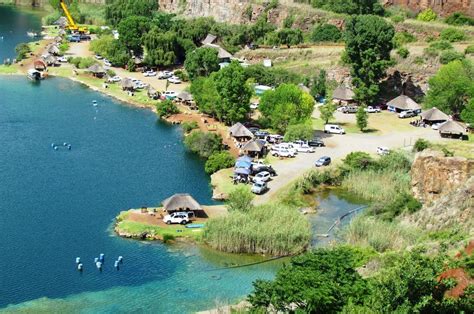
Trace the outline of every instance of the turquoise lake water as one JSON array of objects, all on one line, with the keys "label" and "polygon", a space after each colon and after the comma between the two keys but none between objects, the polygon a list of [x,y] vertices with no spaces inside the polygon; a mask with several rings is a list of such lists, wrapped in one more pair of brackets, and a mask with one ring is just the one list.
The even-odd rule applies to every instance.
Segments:
[{"label": "turquoise lake water", "polygon": [[[116,237],[111,231],[111,224],[118,211],[134,207],[156,205],[173,193],[189,192],[202,204],[212,204],[208,176],[204,173],[202,161],[186,151],[182,144],[181,128],[160,123],[152,112],[127,106],[66,79],[51,78],[36,84],[17,76],[0,76],[0,231],[0,306],[12,310],[20,309],[86,313],[125,312],[184,313],[214,307],[217,302],[233,302],[250,293],[254,279],[273,277],[280,263],[264,263],[256,266],[232,269],[221,269],[227,265],[247,263],[256,259],[231,256],[192,246],[169,246],[156,242],[142,242]],[[107,255],[103,273],[96,270],[92,260],[101,253]],[[55,152],[50,146],[54,143],[71,143],[72,151],[61,149]],[[123,254],[125,262],[119,272],[113,269],[113,260]],[[85,269],[81,275],[75,268],[75,256],[81,256]],[[97,100],[98,107],[92,105],[92,100]]]},{"label": "turquoise lake water", "polygon": [[27,11],[18,9],[12,6],[0,5],[0,64],[3,64],[3,60],[7,58],[16,58],[15,46],[22,42],[28,42],[39,39],[29,38],[26,33],[29,31],[41,32],[41,15],[31,9]]}]

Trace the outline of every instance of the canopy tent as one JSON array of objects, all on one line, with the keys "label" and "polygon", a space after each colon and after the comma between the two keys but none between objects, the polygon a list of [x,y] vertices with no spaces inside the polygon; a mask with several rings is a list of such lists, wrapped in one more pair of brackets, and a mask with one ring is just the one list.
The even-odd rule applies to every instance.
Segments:
[{"label": "canopy tent", "polygon": [[343,101],[347,102],[351,102],[355,100],[355,94],[352,89],[344,85],[340,85],[334,90],[332,98],[333,98],[333,100]]},{"label": "canopy tent", "polygon": [[229,134],[233,137],[237,139],[242,139],[247,138],[245,139],[250,139],[254,137],[253,133],[248,130],[244,125],[239,122],[235,124],[229,129]]},{"label": "canopy tent", "polygon": [[235,168],[243,168],[250,169],[252,165],[251,162],[241,161],[237,161],[235,164]]},{"label": "canopy tent", "polygon": [[421,106],[412,99],[409,97],[405,95],[400,95],[387,103],[388,110],[393,112],[410,110],[421,111]]},{"label": "canopy tent", "polygon": [[249,156],[245,155],[246,156],[242,156],[238,158],[237,157],[237,162],[240,161],[242,161],[250,163],[253,161],[253,158]]},{"label": "canopy tent", "polygon": [[250,175],[251,171],[250,169],[242,168],[236,168],[234,171],[235,174],[242,175],[248,175],[246,176]]},{"label": "canopy tent", "polygon": [[189,211],[202,210],[201,206],[190,194],[184,193],[176,194],[166,199],[162,202],[163,210],[167,212],[182,211]]},{"label": "canopy tent", "polygon": [[449,116],[435,107],[421,113],[421,118],[426,121],[431,122],[440,122],[449,120]]},{"label": "canopy tent", "polygon": [[450,120],[452,121],[448,121],[439,127],[439,132],[442,137],[444,136],[457,137],[461,137],[467,134],[465,126],[457,122]]}]

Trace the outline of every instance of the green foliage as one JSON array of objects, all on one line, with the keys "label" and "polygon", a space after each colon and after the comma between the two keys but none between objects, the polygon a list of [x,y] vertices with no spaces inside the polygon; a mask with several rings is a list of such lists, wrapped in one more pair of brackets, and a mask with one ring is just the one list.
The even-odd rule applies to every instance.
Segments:
[{"label": "green foliage", "polygon": [[195,47],[191,40],[178,37],[177,33],[173,31],[164,32],[160,29],[155,27],[142,37],[147,53],[145,60],[146,63],[152,66],[170,66],[175,64],[176,62],[181,61],[188,50],[190,51],[195,48]]},{"label": "green foliage", "polygon": [[464,122],[468,123],[472,126],[474,126],[474,99],[471,99],[470,101],[461,112],[461,117]]},{"label": "green foliage", "polygon": [[400,47],[405,44],[414,42],[416,41],[416,37],[412,34],[406,31],[402,31],[400,32],[396,32],[393,38],[394,46],[395,47]]},{"label": "green foliage", "polygon": [[187,148],[192,152],[197,154],[201,157],[205,158],[209,158],[213,153],[220,151],[223,147],[222,143],[222,139],[220,135],[213,133],[196,130],[192,132],[185,138],[184,143]]},{"label": "green foliage", "polygon": [[129,60],[130,56],[126,47],[120,41],[115,39],[112,35],[108,34],[104,34],[97,39],[90,41],[90,50],[106,58],[115,66],[125,66]]},{"label": "green foliage", "polygon": [[250,42],[259,44],[263,42],[263,40],[267,34],[273,32],[276,28],[275,26],[267,21],[267,16],[266,14],[262,14],[253,25],[250,26],[247,30],[245,35],[247,38],[247,42]]},{"label": "green foliage", "polygon": [[445,50],[447,51],[443,51],[440,56],[440,63],[443,64],[447,64],[453,61],[458,60],[462,60],[465,58],[463,53],[458,52],[453,50]]},{"label": "green foliage", "polygon": [[464,53],[467,55],[473,55],[474,53],[474,45],[470,45],[466,47]]},{"label": "green foliage", "polygon": [[264,67],[261,63],[256,65],[251,65],[243,69],[245,73],[247,80],[252,79],[259,84],[271,86],[277,86],[284,83],[290,83],[297,84],[301,82],[301,77],[293,72],[290,72],[282,68],[276,68],[274,67],[270,68]]},{"label": "green foliage", "polygon": [[112,77],[116,76],[116,72],[115,71],[111,69],[107,69],[106,72],[107,76]]},{"label": "green foliage", "polygon": [[435,21],[437,19],[437,15],[431,8],[427,8],[419,13],[417,17],[417,20],[427,22]]},{"label": "green foliage", "polygon": [[274,204],[263,206],[257,206],[251,209],[246,213],[239,211],[232,211],[226,216],[213,218],[209,219],[204,230],[203,239],[210,246],[221,251],[236,253],[255,253],[276,256],[296,254],[301,252],[306,248],[309,243],[310,237],[309,222],[297,209],[279,204]]},{"label": "green foliage", "polygon": [[346,47],[347,57],[352,67],[353,83],[355,87],[356,98],[365,104],[372,104],[375,100],[379,91],[379,81],[385,75],[385,71],[390,64],[390,52],[393,46],[394,27],[381,18],[376,16],[366,15],[368,16],[355,16],[349,19],[346,26]]},{"label": "green foliage", "polygon": [[446,28],[441,31],[440,38],[444,40],[446,40],[450,42],[456,42],[464,40],[466,37],[465,33],[461,30],[456,28]]},{"label": "green foliage", "polygon": [[425,99],[425,105],[427,108],[436,107],[447,114],[460,114],[466,106],[474,92],[474,67],[472,63],[466,59],[462,61],[454,61],[442,66],[438,72],[434,76],[429,79],[430,88]]},{"label": "green foliage", "polygon": [[420,152],[430,147],[431,145],[429,141],[421,138],[420,138],[418,139],[417,139],[413,147],[413,152]]},{"label": "green foliage", "polygon": [[215,72],[209,78],[199,77],[192,81],[191,85],[190,90],[197,104],[200,111],[222,120],[222,115],[221,111],[218,111],[218,105],[220,104],[221,100],[216,88],[215,79]]},{"label": "green foliage", "polygon": [[315,99],[319,97],[324,97],[326,96],[327,88],[326,83],[327,75],[325,70],[321,69],[318,75],[313,78],[313,82],[312,83],[310,92],[311,94]]},{"label": "green foliage", "polygon": [[15,50],[17,54],[17,60],[19,61],[25,59],[27,56],[31,51],[31,50],[28,44],[26,43],[19,43],[15,48]]},{"label": "green foliage", "polygon": [[284,19],[283,23],[283,27],[286,28],[292,28],[294,21],[295,21],[295,17],[293,15],[289,15]]},{"label": "green foliage", "polygon": [[160,118],[167,117],[171,116],[171,115],[179,113],[179,109],[177,107],[171,100],[167,99],[157,103],[156,106],[157,114]]},{"label": "green foliage", "polygon": [[330,11],[337,13],[344,13],[352,15],[373,14],[379,15],[383,15],[384,9],[377,0],[335,0],[310,0],[313,7],[322,9]]},{"label": "green foliage", "polygon": [[337,247],[330,249],[318,249],[293,258],[288,266],[280,269],[277,273],[276,278],[272,281],[257,280],[254,284],[254,292],[247,297],[255,311],[264,311],[271,306],[276,312],[288,312],[289,308],[298,307],[297,312],[318,313],[338,313],[349,300],[357,304],[361,304],[364,296],[369,292],[369,285],[358,273],[355,269],[358,265],[355,254],[350,247]]},{"label": "green foliage", "polygon": [[47,15],[42,18],[42,23],[45,25],[52,25],[61,17],[61,13],[59,11],[55,11]]},{"label": "green foliage", "polygon": [[346,156],[343,160],[343,165],[352,171],[353,170],[362,170],[370,168],[375,164],[375,160],[367,153],[358,151],[359,152],[352,152],[347,155]]},{"label": "green foliage", "polygon": [[60,54],[60,55],[64,55],[69,49],[69,47],[70,47],[68,42],[62,42],[62,44],[61,42],[59,46]]},{"label": "green foliage", "polygon": [[96,60],[90,57],[74,57],[69,60],[69,63],[74,64],[76,68],[80,69],[84,69],[88,68],[94,64],[98,63],[97,62]]},{"label": "green foliage", "polygon": [[311,34],[311,40],[314,42],[337,42],[341,40],[342,38],[342,34],[341,30],[334,25],[330,24],[320,24],[322,25],[317,25],[313,30]]},{"label": "green foliage", "polygon": [[401,58],[406,59],[409,55],[410,54],[409,50],[405,47],[401,47],[397,49],[397,53]]},{"label": "green foliage", "polygon": [[271,127],[280,132],[284,133],[289,125],[302,123],[309,119],[313,110],[314,105],[314,101],[311,95],[301,90],[298,86],[291,84],[282,84],[275,89],[265,92],[261,98],[259,109],[264,117],[268,120]]},{"label": "green foliage", "polygon": [[289,48],[292,46],[296,45],[303,42],[303,34],[301,30],[297,28],[284,28],[277,32],[278,43],[285,45]]},{"label": "green foliage", "polygon": [[244,120],[250,111],[250,107],[249,103],[252,92],[246,81],[244,70],[238,62],[232,61],[230,65],[222,69],[218,72],[216,72],[215,79],[215,88],[221,100],[219,104],[215,104],[218,106],[217,111],[225,122],[232,123]]},{"label": "green foliage", "polygon": [[188,73],[191,81],[200,76],[209,76],[211,72],[215,72],[219,70],[219,65],[218,52],[216,49],[208,48],[199,48],[187,54],[185,63],[184,64],[185,68]]},{"label": "green foliage", "polygon": [[191,132],[193,130],[198,128],[198,123],[195,121],[186,121],[182,123],[181,126],[182,127],[184,132],[187,133]]},{"label": "green foliage", "polygon": [[327,124],[329,121],[330,120],[334,119],[334,114],[336,111],[336,105],[331,101],[328,102],[318,108],[320,112],[320,118]]},{"label": "green foliage", "polygon": [[364,110],[365,108],[365,106],[359,106],[356,113],[356,123],[359,129],[362,131],[368,126],[368,113]]},{"label": "green foliage", "polygon": [[150,24],[147,18],[143,16],[130,16],[120,21],[117,28],[120,35],[119,40],[127,49],[134,52],[134,54],[140,54],[142,51],[142,35],[148,31],[150,27]]},{"label": "green foliage", "polygon": [[423,65],[425,61],[423,57],[419,56],[416,56],[414,60],[412,61],[416,64],[419,65]]},{"label": "green foliage", "polygon": [[396,24],[401,23],[405,21],[405,16],[401,15],[402,14],[398,14],[396,15],[392,15],[390,18],[392,22]]},{"label": "green foliage", "polygon": [[113,25],[117,25],[121,20],[131,16],[140,16],[149,17],[152,12],[158,9],[158,2],[153,0],[136,0],[132,1],[126,0],[107,0],[106,2],[105,17],[107,22]]},{"label": "green foliage", "polygon": [[205,164],[205,169],[206,173],[211,174],[212,174],[222,169],[230,168],[230,167],[234,166],[235,162],[235,158],[227,151],[223,151],[219,152],[215,152],[211,155],[209,157]]},{"label": "green foliage", "polygon": [[449,50],[454,49],[454,48],[450,42],[445,40],[439,40],[437,41],[431,42],[429,46],[430,48],[441,51],[445,50]]},{"label": "green foliage", "polygon": [[461,26],[463,25],[467,25],[474,26],[474,19],[460,12],[455,12],[445,19],[446,24]]},{"label": "green foliage", "polygon": [[136,64],[134,59],[132,58],[130,58],[127,63],[127,70],[130,72],[135,72],[136,68]]},{"label": "green foliage", "polygon": [[314,136],[314,131],[312,127],[311,123],[301,123],[299,124],[289,125],[285,133],[284,137],[284,141],[287,142],[291,142],[297,140],[309,140],[313,138]]},{"label": "green foliage", "polygon": [[252,202],[255,196],[245,185],[240,185],[230,193],[226,204],[228,209],[230,212],[235,211],[246,213],[250,212],[253,208]]},{"label": "green foliage", "polygon": [[171,234],[165,233],[164,235],[163,233],[162,239],[163,243],[168,243],[174,240],[175,240],[175,236]]}]

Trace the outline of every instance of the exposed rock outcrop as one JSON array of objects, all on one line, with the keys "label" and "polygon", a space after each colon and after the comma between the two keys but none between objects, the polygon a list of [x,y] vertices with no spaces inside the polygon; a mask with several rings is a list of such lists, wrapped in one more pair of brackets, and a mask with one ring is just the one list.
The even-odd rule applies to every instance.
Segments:
[{"label": "exposed rock outcrop", "polygon": [[384,5],[387,6],[396,5],[409,8],[410,9],[417,12],[430,8],[437,13],[442,16],[446,16],[451,14],[455,12],[462,12],[471,16],[474,16],[474,0],[384,0]]}]

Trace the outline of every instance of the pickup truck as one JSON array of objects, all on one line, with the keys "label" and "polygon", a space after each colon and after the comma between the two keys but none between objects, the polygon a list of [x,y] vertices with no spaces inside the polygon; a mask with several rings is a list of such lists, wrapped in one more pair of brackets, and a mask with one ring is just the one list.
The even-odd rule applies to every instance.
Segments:
[{"label": "pickup truck", "polygon": [[368,107],[364,109],[367,113],[379,113],[381,112],[380,108],[369,106]]}]

